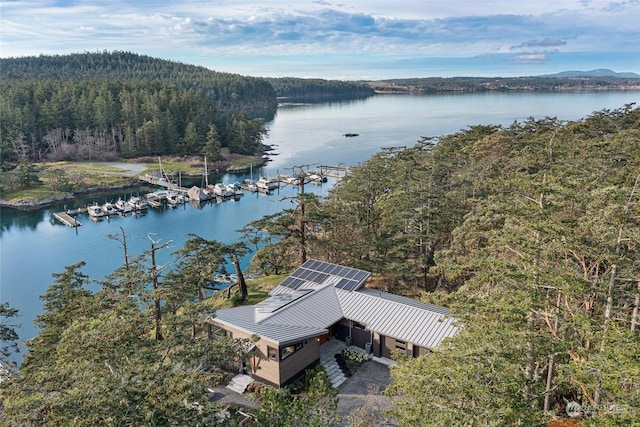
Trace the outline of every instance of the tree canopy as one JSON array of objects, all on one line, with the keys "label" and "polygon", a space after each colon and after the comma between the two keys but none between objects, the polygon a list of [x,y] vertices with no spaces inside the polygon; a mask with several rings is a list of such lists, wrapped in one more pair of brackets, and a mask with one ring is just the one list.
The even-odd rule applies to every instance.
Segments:
[{"label": "tree canopy", "polygon": [[[640,110],[629,104],[617,110],[598,111],[578,122],[561,122],[555,118],[531,119],[506,127],[483,125],[437,138],[424,138],[411,148],[383,150],[339,182],[317,209],[323,214],[305,219],[306,228],[314,236],[303,241],[294,234],[263,226],[260,231],[276,241],[260,250],[267,254],[281,253],[280,242],[293,239],[297,245],[305,244],[309,256],[369,270],[379,275],[382,285],[398,292],[448,306],[460,323],[461,332],[447,344],[418,359],[400,359],[389,394],[396,396],[394,414],[402,425],[534,425],[565,413],[568,402],[579,404],[586,425],[625,425],[640,416],[640,344],[638,306],[640,298],[640,260],[636,245],[640,238]],[[300,212],[288,211],[279,216],[277,223],[301,224]],[[280,264],[280,270],[294,266],[294,257],[280,257],[293,265]]]}]

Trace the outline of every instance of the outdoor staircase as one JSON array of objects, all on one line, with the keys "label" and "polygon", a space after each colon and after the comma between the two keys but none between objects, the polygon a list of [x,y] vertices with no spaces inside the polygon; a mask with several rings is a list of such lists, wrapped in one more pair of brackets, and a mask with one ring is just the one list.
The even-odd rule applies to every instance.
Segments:
[{"label": "outdoor staircase", "polygon": [[339,387],[347,378],[333,356],[325,360],[321,360],[321,364],[324,368],[328,376],[330,382],[333,388]]},{"label": "outdoor staircase", "polygon": [[346,348],[346,344],[338,340],[334,340],[326,344],[325,343],[321,349],[320,363],[326,371],[330,382],[333,388],[339,387],[347,378],[336,361],[334,355],[339,352],[344,348]]},{"label": "outdoor staircase", "polygon": [[254,381],[249,375],[241,374],[237,374],[231,381],[227,386],[227,388],[240,394],[243,394],[250,383]]}]

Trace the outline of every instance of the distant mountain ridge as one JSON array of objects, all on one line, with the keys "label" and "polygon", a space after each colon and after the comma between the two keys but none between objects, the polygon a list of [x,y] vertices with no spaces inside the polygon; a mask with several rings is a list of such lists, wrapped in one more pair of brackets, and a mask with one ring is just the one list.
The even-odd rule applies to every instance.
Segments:
[{"label": "distant mountain ridge", "polygon": [[583,71],[573,70],[565,71],[553,74],[547,74],[538,76],[541,77],[557,77],[561,78],[574,77],[608,77],[631,78],[640,78],[640,74],[635,73],[631,72],[616,72],[612,70],[608,69],[593,69],[595,70]]}]

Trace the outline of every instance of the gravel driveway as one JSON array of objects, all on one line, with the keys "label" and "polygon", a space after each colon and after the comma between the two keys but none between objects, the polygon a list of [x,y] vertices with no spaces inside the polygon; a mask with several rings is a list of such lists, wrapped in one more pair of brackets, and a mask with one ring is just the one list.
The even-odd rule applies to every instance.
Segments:
[{"label": "gravel driveway", "polygon": [[377,426],[391,426],[396,424],[385,422],[382,416],[382,412],[391,408],[391,403],[389,398],[381,395],[382,391],[391,383],[391,379],[388,366],[376,361],[370,361],[359,367],[355,373],[350,377],[338,388],[339,396],[339,401],[337,411],[343,421],[338,426],[348,426],[350,421],[349,417],[359,409],[365,412],[356,413],[355,417],[363,421],[362,416],[363,415],[372,417],[366,425]]}]

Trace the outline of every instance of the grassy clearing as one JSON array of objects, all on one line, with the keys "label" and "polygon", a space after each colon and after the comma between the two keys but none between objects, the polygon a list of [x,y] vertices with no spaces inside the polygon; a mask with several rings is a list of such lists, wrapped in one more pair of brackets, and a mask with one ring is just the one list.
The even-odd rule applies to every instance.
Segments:
[{"label": "grassy clearing", "polygon": [[[282,282],[288,275],[273,275],[269,276],[247,281],[248,293],[248,298],[239,305],[253,305],[269,297],[269,291]],[[230,308],[234,306],[234,298],[228,299],[226,297],[227,293],[224,291],[216,294],[213,303],[213,309],[219,309]],[[237,291],[237,285],[231,291],[232,297]]]},{"label": "grassy clearing", "polygon": [[[158,157],[145,157],[132,160],[124,160],[116,162],[74,162],[62,161],[35,164],[35,170],[40,181],[28,188],[19,188],[17,171],[6,172],[4,178],[5,185],[1,186],[2,190],[2,199],[13,202],[39,203],[37,202],[61,197],[73,192],[82,191],[94,188],[101,189],[111,187],[115,188],[136,184],[138,176],[150,173],[157,173],[160,169]],[[191,176],[200,176],[204,170],[204,162],[203,158],[195,156],[184,157],[172,156],[161,158],[163,170],[168,174]],[[257,157],[226,153],[224,161],[215,163],[210,165],[210,171],[231,169],[236,170],[247,168],[252,164],[257,165]],[[65,185],[56,184],[48,179],[54,171],[64,174]]]}]

